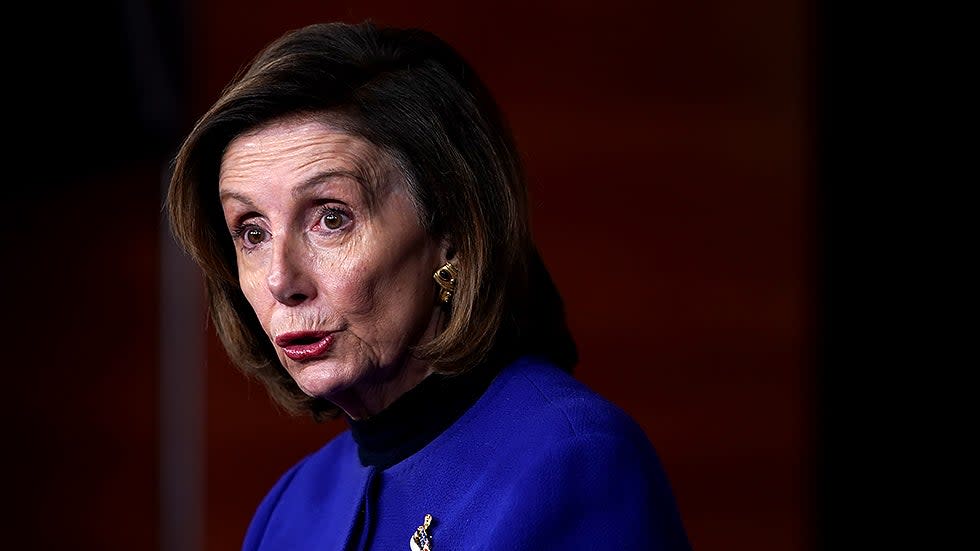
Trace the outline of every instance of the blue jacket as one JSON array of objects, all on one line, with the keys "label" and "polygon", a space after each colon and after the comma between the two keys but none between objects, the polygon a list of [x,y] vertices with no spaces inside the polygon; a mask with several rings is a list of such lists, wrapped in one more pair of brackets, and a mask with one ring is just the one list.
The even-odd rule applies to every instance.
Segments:
[{"label": "blue jacket", "polygon": [[409,540],[430,513],[431,551],[520,550],[686,550],[690,548],[665,472],[644,432],[627,414],[560,369],[539,359],[523,358],[501,370],[481,397],[454,423],[416,453],[385,469],[362,465],[350,431],[346,431],[287,471],[262,501],[248,529],[243,547],[245,551],[312,550],[410,550]]}]

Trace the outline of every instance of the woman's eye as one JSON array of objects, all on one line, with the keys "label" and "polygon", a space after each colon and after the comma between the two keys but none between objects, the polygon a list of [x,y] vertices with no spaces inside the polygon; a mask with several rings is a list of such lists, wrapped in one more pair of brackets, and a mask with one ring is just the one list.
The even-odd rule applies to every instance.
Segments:
[{"label": "woman's eye", "polygon": [[264,234],[263,230],[254,228],[247,230],[246,235],[246,239],[249,243],[254,245],[259,244],[263,240]]},{"label": "woman's eye", "polygon": [[344,213],[340,211],[331,209],[324,212],[320,220],[320,224],[324,229],[331,230],[336,230],[341,228],[349,221],[349,217]]},{"label": "woman's eye", "polygon": [[244,230],[242,237],[244,246],[247,248],[252,248],[262,243],[265,239],[266,233],[263,229],[256,227],[252,227]]}]

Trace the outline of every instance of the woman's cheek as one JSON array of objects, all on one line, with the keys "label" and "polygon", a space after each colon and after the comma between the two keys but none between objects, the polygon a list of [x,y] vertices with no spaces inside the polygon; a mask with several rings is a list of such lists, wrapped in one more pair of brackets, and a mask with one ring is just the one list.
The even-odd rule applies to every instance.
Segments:
[{"label": "woman's cheek", "polygon": [[263,306],[262,293],[265,292],[271,299],[271,294],[268,290],[261,277],[258,277],[254,271],[244,270],[239,266],[239,282],[242,292],[249,303],[261,320],[263,317]]},{"label": "woman's cheek", "polygon": [[362,316],[368,314],[374,310],[375,296],[375,289],[377,285],[377,278],[369,268],[362,263],[348,262],[329,272],[330,276],[323,282],[328,291],[333,307],[342,312],[347,316]]}]

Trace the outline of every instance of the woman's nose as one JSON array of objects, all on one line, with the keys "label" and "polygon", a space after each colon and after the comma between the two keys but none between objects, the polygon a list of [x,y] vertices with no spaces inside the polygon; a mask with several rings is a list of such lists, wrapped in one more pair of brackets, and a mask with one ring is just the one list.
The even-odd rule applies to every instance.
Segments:
[{"label": "woman's nose", "polygon": [[274,244],[273,249],[273,255],[267,278],[267,284],[271,293],[278,302],[288,306],[295,306],[316,297],[316,285],[311,273],[311,260],[301,243],[287,237]]}]

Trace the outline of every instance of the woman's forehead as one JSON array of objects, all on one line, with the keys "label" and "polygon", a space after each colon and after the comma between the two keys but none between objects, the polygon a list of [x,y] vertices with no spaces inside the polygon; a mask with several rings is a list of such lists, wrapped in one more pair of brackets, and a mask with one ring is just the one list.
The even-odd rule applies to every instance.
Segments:
[{"label": "woman's forehead", "polygon": [[351,172],[364,172],[366,177],[371,170],[377,170],[389,164],[382,150],[366,140],[340,127],[323,121],[304,118],[292,118],[269,122],[235,137],[227,146],[221,160],[222,170],[258,170],[272,168],[288,168],[301,169],[312,163],[326,163]]},{"label": "woman's forehead", "polygon": [[403,175],[391,155],[365,139],[335,124],[308,117],[295,117],[270,122],[242,134],[232,140],[222,156],[219,175],[219,188],[223,193],[227,191],[243,192],[250,188],[265,187],[272,181],[288,181],[293,185],[301,186],[323,175],[337,175],[349,177],[362,185],[364,194],[369,197],[381,195],[394,184],[404,183]]}]

